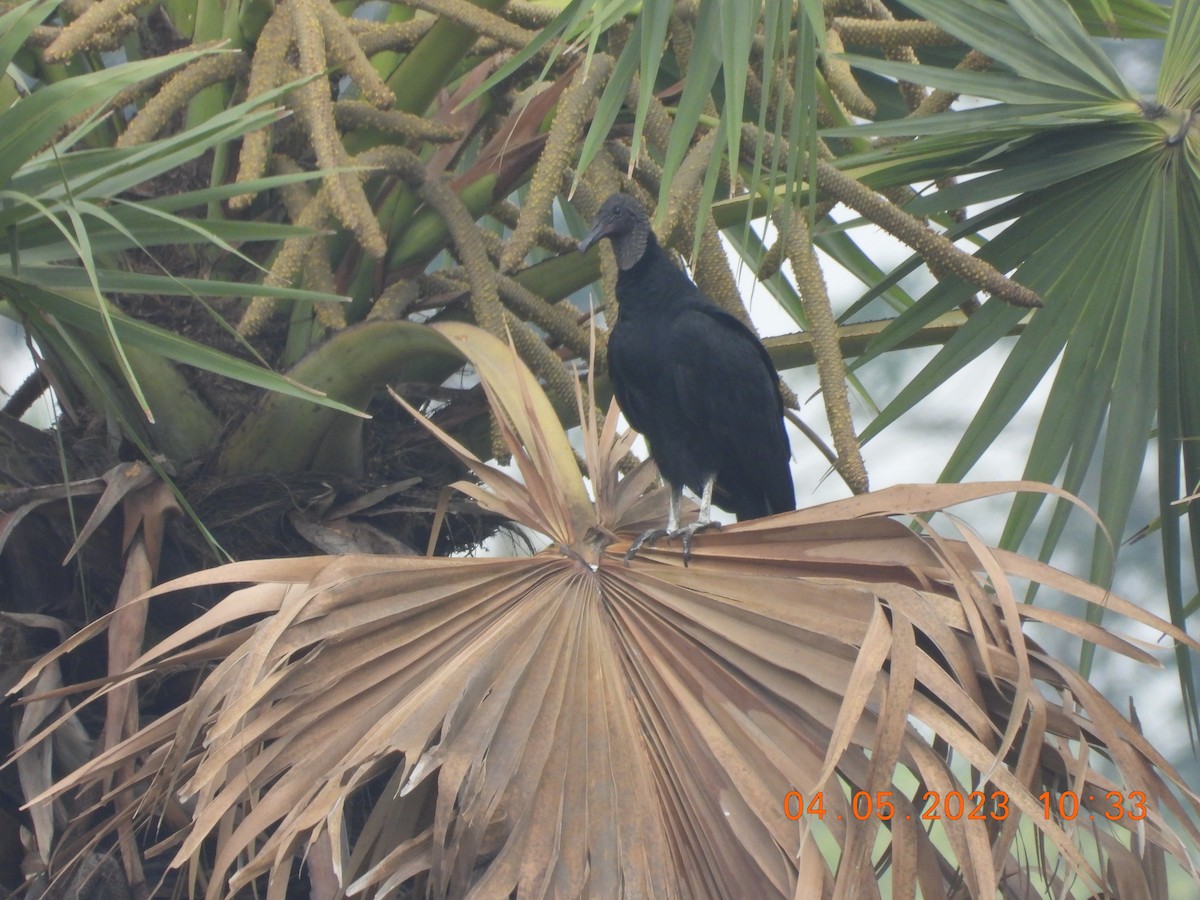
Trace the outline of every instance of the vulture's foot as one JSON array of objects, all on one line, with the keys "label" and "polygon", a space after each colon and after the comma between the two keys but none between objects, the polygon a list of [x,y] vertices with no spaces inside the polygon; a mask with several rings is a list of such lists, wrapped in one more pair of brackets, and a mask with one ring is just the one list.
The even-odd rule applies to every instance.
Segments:
[{"label": "vulture's foot", "polygon": [[669,541],[677,537],[682,538],[683,550],[683,561],[686,568],[691,554],[691,544],[693,536],[701,531],[713,528],[720,528],[721,523],[716,521],[697,521],[668,535]]},{"label": "vulture's foot", "polygon": [[652,529],[645,532],[636,539],[624,556],[624,562],[627,566],[645,544],[652,546],[661,538],[665,537],[669,542],[678,539],[682,539],[684,565],[687,566],[691,553],[691,545],[693,536],[701,531],[713,528],[720,528],[721,523],[714,521],[697,521],[687,526],[674,530],[663,528]]},{"label": "vulture's foot", "polygon": [[665,528],[657,528],[651,529],[641,534],[632,544],[624,556],[624,563],[627,567],[631,560],[635,557],[637,553],[643,546],[648,544],[652,546],[659,538],[668,537],[675,533]]}]

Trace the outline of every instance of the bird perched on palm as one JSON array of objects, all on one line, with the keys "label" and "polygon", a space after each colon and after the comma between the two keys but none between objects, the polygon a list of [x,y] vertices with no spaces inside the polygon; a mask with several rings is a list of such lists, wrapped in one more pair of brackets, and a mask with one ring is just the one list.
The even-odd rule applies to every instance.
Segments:
[{"label": "bird perched on palm", "polygon": [[[712,525],[711,508],[713,503],[735,514],[739,522],[796,508],[778,374],[760,341],[743,323],[714,304],[670,258],[655,239],[646,211],[629,195],[618,193],[607,198],[578,248],[583,253],[605,237],[611,242],[619,271],[617,283],[618,318],[610,333],[608,347],[609,374],[618,403],[630,425],[646,438],[650,452],[671,492],[668,526],[641,534],[626,555],[627,562],[642,546],[661,537],[682,538],[686,563],[693,534]],[[681,493],[685,486],[701,497],[699,518],[690,525],[680,526]]]}]

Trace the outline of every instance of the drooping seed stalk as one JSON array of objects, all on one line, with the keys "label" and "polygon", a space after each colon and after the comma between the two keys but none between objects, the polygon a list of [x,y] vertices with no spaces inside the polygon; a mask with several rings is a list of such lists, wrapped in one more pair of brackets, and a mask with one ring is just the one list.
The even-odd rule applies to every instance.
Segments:
[{"label": "drooping seed stalk", "polygon": [[837,457],[835,467],[854,493],[863,493],[869,490],[869,481],[855,431],[846,384],[846,370],[839,343],[837,326],[822,271],[812,243],[806,209],[793,209],[787,219],[783,220],[784,213],[777,217],[777,224],[787,243],[787,255],[791,263],[808,323],[824,403]]}]

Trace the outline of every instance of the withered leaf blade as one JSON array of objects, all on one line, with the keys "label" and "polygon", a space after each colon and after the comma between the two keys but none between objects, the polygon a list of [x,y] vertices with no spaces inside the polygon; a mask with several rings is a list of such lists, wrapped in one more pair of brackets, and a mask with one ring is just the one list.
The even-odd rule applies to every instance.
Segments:
[{"label": "withered leaf blade", "polygon": [[[472,344],[501,416],[522,480],[471,462],[484,483],[471,492],[544,528],[555,544],[529,558],[439,559],[353,555],[239,563],[185,577],[150,594],[203,584],[237,586],[201,619],[141,654],[125,677],[133,680],[195,654],[226,653],[187,703],[69,776],[43,797],[102,781],[135,762],[142,820],[154,823],[176,796],[190,803],[190,818],[175,835],[175,866],[189,866],[214,900],[251,884],[282,898],[298,859],[319,852],[322,872],[359,897],[410,891],[435,897],[857,897],[880,895],[882,875],[901,896],[991,896],[1018,883],[1054,892],[1071,880],[1097,895],[1161,884],[1165,858],[1192,876],[1200,799],[1142,732],[1072,670],[1023,634],[1029,620],[1145,662],[1153,648],[1111,635],[1105,627],[1020,604],[1009,580],[1038,583],[1196,646],[1169,623],[1045,564],[988,548],[967,530],[955,538],[927,528],[931,511],[1008,491],[1055,491],[1031,483],[903,486],[699,535],[687,567],[677,546],[646,549],[628,566],[622,556],[635,510],[652,488],[642,474],[623,487],[615,473],[626,439],[585,407],[583,441],[597,501],[588,500],[577,461],[534,379],[498,341],[455,325],[458,344]],[[1144,792],[1146,817],[1106,821],[1102,803],[1091,801],[1104,841],[1046,818],[1039,793],[1069,788],[1084,796]],[[1093,768],[1102,755],[1114,761],[1115,777]],[[926,521],[924,536],[905,526]]]},{"label": "withered leaf blade", "polygon": [[[891,792],[902,815],[919,817],[929,804],[902,786],[914,775],[937,794],[1004,791],[1011,815],[1032,821],[1062,864],[1098,885],[1132,884],[1128,851],[1097,870],[1066,831],[1044,818],[1036,794],[1057,780],[1053,758],[1082,786],[1148,793],[1147,838],[1178,859],[1190,845],[1163,818],[1165,810],[1198,804],[1179,776],[1100,695],[1087,693],[1031,643],[1012,644],[1009,630],[974,632],[961,615],[937,638],[959,661],[949,674],[914,638],[927,633],[919,611],[967,601],[957,587],[970,545],[941,540],[955,554],[955,569],[942,568],[932,542],[868,518],[837,527],[781,526],[760,569],[749,569],[740,553],[726,560],[721,542],[740,543],[735,527],[710,537],[688,567],[604,555],[595,569],[555,549],[533,558],[457,560],[347,556],[296,567],[289,582],[280,566],[263,564],[273,599],[248,603],[240,589],[205,617],[216,628],[256,610],[270,612],[199,691],[176,728],[156,733],[153,782],[174,784],[171,764],[188,772],[177,789],[197,804],[175,864],[196,860],[201,845],[217,842],[211,898],[261,877],[285,883],[296,857],[331,833],[356,834],[345,818],[353,807],[378,825],[365,846],[349,842],[340,877],[369,896],[402,883],[423,884],[434,895],[611,896],[613,891],[642,896],[796,896],[803,882],[829,896],[875,880],[875,832],[890,836],[899,881],[925,884],[935,871],[925,861],[937,857],[983,894],[1002,877],[986,823],[942,820],[933,830],[857,820],[849,791]],[[1112,785],[1087,765],[1059,755],[1055,742],[1085,737],[1119,761],[1125,781]],[[1024,771],[1003,753],[1003,723],[1015,714],[1024,720],[1019,746],[1039,746],[1045,761]],[[833,836],[849,855],[823,875],[808,860],[803,834]],[[973,785],[930,748],[917,723],[932,729],[990,782]],[[807,815],[799,828],[783,814],[784,795],[794,789],[808,800],[823,789],[827,820]],[[1009,707],[1023,677],[1052,715],[1035,717]],[[254,565],[245,563],[208,573],[207,582],[254,580]],[[959,691],[928,696],[923,671],[936,672]],[[91,777],[110,776],[120,762],[109,752]],[[147,652],[141,666],[181,649],[169,638],[163,653]],[[871,570],[908,574],[882,585]],[[129,753],[145,758],[147,744],[130,739]],[[1109,825],[1114,841],[1136,823]],[[993,573],[996,557],[975,571]]]}]

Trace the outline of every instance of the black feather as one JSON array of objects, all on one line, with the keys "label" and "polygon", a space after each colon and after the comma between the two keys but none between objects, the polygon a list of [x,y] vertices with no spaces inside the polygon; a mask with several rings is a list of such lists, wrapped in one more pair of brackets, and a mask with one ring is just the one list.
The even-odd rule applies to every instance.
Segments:
[{"label": "black feather", "polygon": [[790,455],[777,372],[758,338],[738,320],[708,299],[657,243],[644,210],[629,195],[615,194],[605,202],[589,235],[579,244],[582,251],[606,236],[612,241],[620,269],[617,283],[618,317],[608,342],[609,372],[617,400],[631,426],[644,436],[664,478],[673,488],[687,487],[699,494],[709,476],[716,475],[714,502],[744,520],[796,508],[789,463]]}]

